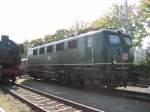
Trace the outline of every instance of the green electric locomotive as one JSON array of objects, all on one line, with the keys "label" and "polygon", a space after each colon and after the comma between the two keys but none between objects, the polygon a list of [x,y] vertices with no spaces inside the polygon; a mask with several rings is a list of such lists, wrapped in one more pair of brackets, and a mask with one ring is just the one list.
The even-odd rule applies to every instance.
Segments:
[{"label": "green electric locomotive", "polygon": [[35,47],[28,50],[28,74],[35,78],[41,78],[54,79],[61,82],[66,84],[69,83],[77,85],[94,86],[116,87],[124,85],[129,81],[129,65],[131,65],[133,61],[133,57],[131,52],[132,46],[132,41],[131,37],[127,34],[120,32],[122,31],[107,29],[102,29],[104,30],[93,31],[73,37],[58,41],[49,43],[44,45]]}]

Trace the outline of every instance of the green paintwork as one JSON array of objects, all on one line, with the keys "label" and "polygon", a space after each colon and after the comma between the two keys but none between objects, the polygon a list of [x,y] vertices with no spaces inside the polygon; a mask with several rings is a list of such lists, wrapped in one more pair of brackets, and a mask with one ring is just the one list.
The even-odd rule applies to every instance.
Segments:
[{"label": "green paintwork", "polygon": [[[102,30],[90,32],[91,33],[82,34],[78,36],[66,39],[51,43],[50,44],[53,45],[53,52],[49,54],[46,53],[42,55],[32,56],[33,55],[28,55],[29,64],[76,64],[101,63],[112,63],[112,57],[114,54],[120,56],[122,52],[130,53],[129,52],[129,48],[132,47],[127,45],[126,44],[123,38],[122,39],[123,35],[125,36],[125,34],[121,33],[118,33],[118,31],[111,30],[105,29],[107,30]],[[119,35],[121,38],[121,42],[122,44],[118,46],[112,46],[109,41],[108,36],[110,34]],[[68,49],[68,41],[72,40],[76,39],[78,40],[78,44],[77,48],[73,49]],[[56,51],[56,44],[58,44],[59,43],[64,43],[64,50],[60,51]],[[129,58],[130,60],[127,62],[131,62],[133,61],[129,53]],[[41,46],[37,47],[29,49],[31,51],[34,49],[41,48],[39,47]],[[122,60],[119,60],[118,63],[122,63]],[[48,44],[47,44],[41,47],[50,45]],[[45,47],[45,51],[46,51],[46,47]],[[126,35],[127,36],[129,37],[130,36]]]}]

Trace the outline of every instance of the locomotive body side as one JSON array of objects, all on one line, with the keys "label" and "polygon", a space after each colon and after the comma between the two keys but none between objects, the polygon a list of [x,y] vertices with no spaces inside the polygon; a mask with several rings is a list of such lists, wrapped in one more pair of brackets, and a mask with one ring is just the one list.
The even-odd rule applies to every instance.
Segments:
[{"label": "locomotive body side", "polygon": [[19,52],[19,47],[16,43],[11,40],[9,40],[8,36],[2,36],[2,38],[0,42],[0,80],[10,80],[10,79],[14,82],[17,76],[20,75],[20,71],[19,66],[21,62],[20,51]]},{"label": "locomotive body side", "polygon": [[[36,78],[47,78],[54,79],[60,81],[64,83],[68,83],[70,82],[75,84],[96,85],[101,85],[109,87],[115,86],[119,86],[122,84],[126,83],[128,80],[128,65],[132,64],[133,59],[130,55],[129,50],[131,47],[131,38],[127,35],[116,31],[108,30],[99,30],[101,31],[97,31],[80,35],[79,36],[63,40],[51,43],[37,47],[29,49],[28,54],[28,65],[29,75]],[[128,38],[130,42],[130,46],[125,42],[124,38]]]}]

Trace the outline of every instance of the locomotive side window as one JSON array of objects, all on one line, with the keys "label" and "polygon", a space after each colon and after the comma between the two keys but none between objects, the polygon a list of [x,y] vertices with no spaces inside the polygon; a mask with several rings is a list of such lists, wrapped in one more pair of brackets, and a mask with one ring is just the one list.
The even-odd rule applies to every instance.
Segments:
[{"label": "locomotive side window", "polygon": [[131,46],[131,39],[128,37],[124,37],[124,39],[127,45]]},{"label": "locomotive side window", "polygon": [[38,49],[34,49],[33,51],[33,55],[37,55],[37,53]]},{"label": "locomotive side window", "polygon": [[120,45],[121,43],[120,37],[116,35],[109,35],[109,39],[111,44],[114,45]]},{"label": "locomotive side window", "polygon": [[41,47],[43,48],[40,48],[39,53],[40,54],[44,54],[45,52],[45,47]]},{"label": "locomotive side window", "polygon": [[56,51],[59,51],[64,50],[64,43],[60,43],[56,45]]},{"label": "locomotive side window", "polygon": [[77,43],[78,45],[77,41],[78,42],[77,40],[72,40],[68,42],[68,47],[69,49],[73,49],[77,48]]},{"label": "locomotive side window", "polygon": [[47,53],[49,53],[53,52],[53,46],[51,45],[52,46],[47,46]]}]

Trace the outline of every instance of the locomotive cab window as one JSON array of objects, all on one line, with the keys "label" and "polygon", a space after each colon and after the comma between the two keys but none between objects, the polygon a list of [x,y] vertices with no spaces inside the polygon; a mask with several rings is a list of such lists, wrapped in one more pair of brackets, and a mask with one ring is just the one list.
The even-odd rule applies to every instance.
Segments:
[{"label": "locomotive cab window", "polygon": [[45,52],[45,48],[43,47],[39,49],[39,54],[44,54]]},{"label": "locomotive cab window", "polygon": [[109,35],[109,40],[112,45],[120,45],[121,43],[120,37],[116,35]]},{"label": "locomotive cab window", "polygon": [[132,42],[131,44],[131,39],[128,37],[124,37],[125,43],[130,46],[131,46]]},{"label": "locomotive cab window", "polygon": [[77,40],[72,40],[68,42],[68,47],[69,49],[73,49],[77,48]]},{"label": "locomotive cab window", "polygon": [[53,52],[53,46],[51,45],[52,46],[47,46],[47,53],[49,53]]},{"label": "locomotive cab window", "polygon": [[38,49],[34,49],[33,52],[33,56],[37,55],[37,53]]},{"label": "locomotive cab window", "polygon": [[60,43],[56,45],[56,51],[59,51],[64,50],[64,43]]}]

